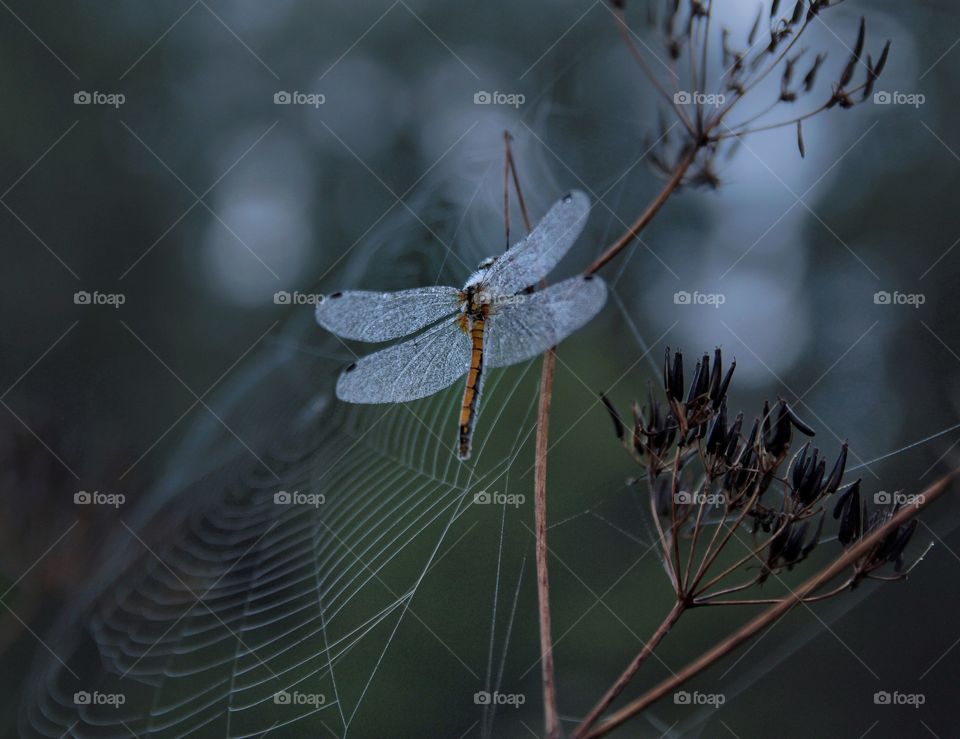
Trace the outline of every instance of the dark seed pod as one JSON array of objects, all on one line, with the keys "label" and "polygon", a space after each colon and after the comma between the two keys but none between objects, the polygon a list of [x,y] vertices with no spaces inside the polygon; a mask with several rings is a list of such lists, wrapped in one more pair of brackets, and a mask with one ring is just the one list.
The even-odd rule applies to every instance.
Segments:
[{"label": "dark seed pod", "polygon": [[858,479],[841,497],[834,509],[833,516],[840,519],[840,525],[838,533],[838,539],[842,545],[846,545],[859,538],[862,532],[863,519],[860,494],[860,480]]},{"label": "dark seed pod", "polygon": [[598,395],[607,409],[613,422],[616,435],[621,442],[624,440],[626,430],[625,425],[614,407],[605,394],[601,391]]},{"label": "dark seed pod", "polygon": [[794,426],[803,434],[811,437],[815,436],[815,431],[807,424],[799,418],[786,401],[783,401],[785,410]]},{"label": "dark seed pod", "polygon": [[798,147],[801,158],[805,158],[805,146],[802,129],[802,123],[799,119],[797,122],[797,139]]},{"label": "dark seed pod", "polygon": [[875,77],[879,77],[885,67],[891,45],[891,41],[889,39],[885,44],[880,56],[875,67],[873,67],[873,73]]},{"label": "dark seed pod", "polygon": [[790,25],[794,25],[798,24],[803,17],[804,13],[805,5],[804,0],[798,0],[795,6],[790,22],[789,20]]},{"label": "dark seed pod", "polygon": [[839,455],[824,489],[824,495],[832,495],[839,487],[844,473],[847,460],[848,448],[846,440],[842,445],[840,455]]}]

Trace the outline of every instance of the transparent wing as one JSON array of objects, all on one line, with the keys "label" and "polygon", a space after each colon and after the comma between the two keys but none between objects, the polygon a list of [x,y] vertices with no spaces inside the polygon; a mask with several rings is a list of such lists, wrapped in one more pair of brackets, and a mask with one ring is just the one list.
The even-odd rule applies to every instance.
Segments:
[{"label": "transparent wing", "polygon": [[380,342],[408,335],[458,310],[459,306],[458,290],[452,287],[435,286],[393,292],[351,291],[330,294],[316,306],[316,321],[324,328],[344,338],[370,342]]},{"label": "transparent wing", "polygon": [[342,373],[336,387],[337,396],[342,400],[354,403],[383,403],[407,401],[429,396],[448,386],[468,371],[471,345],[469,336],[461,330],[455,319],[437,325],[417,336],[361,358]]},{"label": "transparent wing", "polygon": [[505,295],[513,294],[535,283],[548,274],[568,251],[584,227],[590,209],[589,200],[583,192],[574,191],[564,196],[554,204],[543,218],[525,238],[496,259],[484,275],[484,279],[492,290]]},{"label": "transparent wing", "polygon": [[555,345],[590,321],[604,305],[607,293],[605,284],[600,277],[585,277],[581,275],[555,284],[540,292],[516,296],[519,302],[497,306],[490,319],[486,342],[485,363],[491,367],[501,367],[528,360]]}]

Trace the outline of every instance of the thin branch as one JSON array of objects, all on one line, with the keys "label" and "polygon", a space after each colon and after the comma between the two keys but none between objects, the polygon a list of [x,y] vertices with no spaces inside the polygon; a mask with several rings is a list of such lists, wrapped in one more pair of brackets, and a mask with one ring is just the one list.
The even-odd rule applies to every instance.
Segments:
[{"label": "thin branch", "polygon": [[610,246],[585,270],[585,274],[594,274],[612,259],[635,239],[654,217],[670,196],[680,185],[687,171],[694,161],[699,150],[699,146],[691,146],[676,167],[671,177],[657,196],[640,216],[620,238]]},{"label": "thin branch", "polygon": [[576,729],[573,734],[573,739],[579,739],[585,735],[623,690],[639,669],[679,619],[685,609],[683,602],[678,600],[649,640],[645,643],[640,651],[628,665],[606,693],[591,710],[583,721]]},{"label": "thin branch", "polygon": [[557,709],[553,660],[549,596],[546,500],[546,482],[548,443],[548,428],[556,361],[555,348],[549,348],[543,356],[538,413],[534,475],[534,485],[537,583],[543,696],[544,701],[545,739],[557,739],[560,735],[560,727]]}]

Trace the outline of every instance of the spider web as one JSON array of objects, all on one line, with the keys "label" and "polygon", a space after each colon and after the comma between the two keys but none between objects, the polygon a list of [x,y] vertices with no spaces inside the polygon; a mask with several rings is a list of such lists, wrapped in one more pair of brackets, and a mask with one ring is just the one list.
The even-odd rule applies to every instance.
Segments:
[{"label": "spider web", "polygon": [[[526,736],[540,727],[536,609],[528,558],[532,553],[532,442],[539,362],[489,372],[472,460],[461,464],[453,454],[460,385],[415,403],[380,406],[346,406],[331,395],[336,375],[352,357],[349,348],[319,331],[306,310],[241,371],[216,404],[217,412],[259,455],[252,459],[213,419],[198,420],[170,461],[170,472],[105,548],[109,555],[85,596],[63,616],[33,668],[21,716],[22,735],[93,737],[414,736],[425,729],[438,736]],[[552,564],[557,650],[568,649],[582,628],[587,643],[612,623],[638,642],[651,630],[579,601],[605,590],[565,571],[575,552],[598,572],[623,558],[624,544],[643,555],[625,601],[652,604],[649,582],[663,579],[642,511],[628,519],[620,505],[624,469],[613,443],[586,495],[562,476],[551,477],[551,542],[563,564]],[[490,226],[498,179],[488,165],[467,202],[449,203],[430,191],[413,200],[412,207],[429,224],[435,237],[424,241],[422,224],[403,214],[385,220],[378,237],[360,246],[347,267],[344,287],[363,286],[368,264],[389,264],[393,289],[436,281],[460,285],[464,262],[473,266],[503,238]],[[609,435],[608,420],[563,368],[585,346],[603,347],[629,336],[638,346],[636,372],[647,370],[647,346],[616,291],[608,309],[622,319],[618,334],[604,333],[602,323],[564,343],[556,391],[552,465],[584,448],[591,436]],[[764,657],[723,684],[728,699],[747,688],[854,605],[848,601],[822,616],[824,620],[763,651]],[[656,709],[646,712],[634,730],[654,735],[703,732],[710,712],[694,713],[675,723]],[[598,658],[604,667],[578,695],[598,695],[632,646]],[[477,505],[474,496],[484,491],[526,496],[526,506]],[[478,690],[525,696],[523,707],[476,703]],[[123,697],[123,705],[77,704],[76,692]],[[545,207],[562,188],[549,184],[527,198]],[[624,367],[610,359],[613,369],[587,378],[599,385],[620,376]],[[577,663],[559,651],[558,680],[564,692],[565,666]],[[475,200],[486,206],[486,218],[462,215]],[[282,491],[317,503],[276,502]],[[450,254],[440,240],[458,247]]]}]

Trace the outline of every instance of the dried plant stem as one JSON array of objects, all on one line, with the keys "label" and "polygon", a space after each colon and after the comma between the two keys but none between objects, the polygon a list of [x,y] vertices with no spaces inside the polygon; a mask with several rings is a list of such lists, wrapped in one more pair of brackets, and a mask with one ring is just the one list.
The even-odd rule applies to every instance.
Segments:
[{"label": "dried plant stem", "polygon": [[[556,361],[555,348],[551,348],[543,355],[538,412],[534,473],[535,537],[539,626],[540,630],[541,665],[546,739],[556,739],[561,734],[557,710],[550,616],[547,535],[546,496],[546,479],[548,456],[548,429]],[[586,274],[593,274],[613,258],[629,244],[652,219],[680,184],[684,175],[695,159],[698,148],[694,145],[678,164],[674,173],[654,200],[632,226],[586,270]],[[511,156],[508,152],[508,159],[514,174],[516,188],[519,194],[519,186]]]},{"label": "dried plant stem", "polygon": [[546,499],[546,485],[549,417],[552,397],[552,388],[556,362],[555,348],[550,348],[543,356],[538,413],[534,475],[536,559],[538,607],[540,634],[541,663],[545,726],[545,738],[552,739],[559,737],[560,728],[556,702],[549,599]]},{"label": "dried plant stem", "polygon": [[644,229],[672,194],[680,185],[686,172],[693,163],[699,150],[699,146],[691,146],[677,165],[672,175],[660,192],[640,216],[618,240],[611,245],[585,270],[585,274],[594,274],[612,259],[635,239],[640,232]]},{"label": "dried plant stem", "polygon": [[679,619],[685,609],[684,603],[678,600],[650,638],[605,694],[591,710],[586,717],[573,733],[574,739],[579,739],[585,735],[623,690],[642,665],[649,657]]},{"label": "dried plant stem", "polygon": [[582,735],[584,739],[591,739],[605,735],[690,679],[709,667],[778,619],[840,574],[878,544],[895,529],[916,515],[945,492],[949,483],[959,471],[955,471],[948,474],[926,489],[917,499],[917,504],[902,508],[888,520],[847,549],[841,556],[789,594],[761,613],[675,674],[616,712],[605,722],[589,733]]}]

